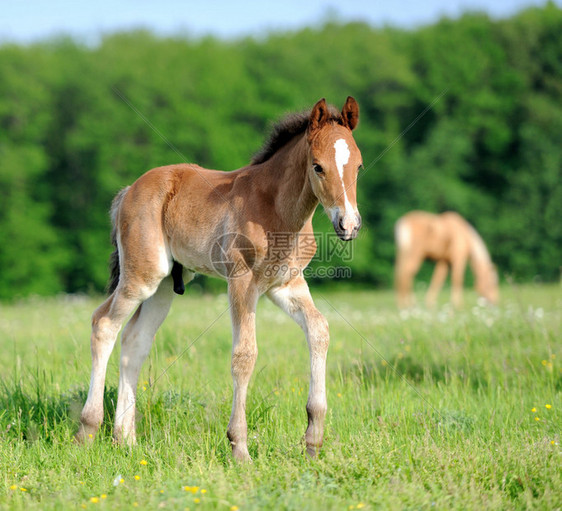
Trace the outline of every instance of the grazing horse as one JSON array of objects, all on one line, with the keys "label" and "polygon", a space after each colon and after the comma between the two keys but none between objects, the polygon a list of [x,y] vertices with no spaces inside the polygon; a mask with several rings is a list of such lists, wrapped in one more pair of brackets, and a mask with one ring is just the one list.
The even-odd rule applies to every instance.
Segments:
[{"label": "grazing horse", "polygon": [[110,297],[93,313],[91,338],[92,370],[88,396],[81,415],[77,441],[91,441],[102,422],[104,382],[108,360],[124,321],[133,313],[123,332],[114,436],[118,442],[134,444],[136,389],[141,366],[148,354],[156,332],[168,313],[175,292],[183,293],[183,282],[192,280],[194,271],[227,279],[233,339],[231,370],[233,381],[233,405],[227,432],[236,460],[250,460],[247,444],[246,393],[258,353],[255,332],[255,312],[259,296],[265,294],[304,329],[309,349],[311,377],[307,404],[308,426],[305,433],[306,453],[315,457],[322,444],[327,403],[325,385],[326,358],[329,340],[328,322],[314,305],[302,272],[316,251],[311,218],[319,202],[324,207],[339,238],[346,241],[356,238],[361,222],[356,202],[356,180],[362,157],[351,133],[358,123],[359,109],[355,100],[349,96],[341,112],[319,100],[309,113],[289,115],[275,126],[268,141],[247,167],[230,172],[208,170],[192,164],[179,164],[152,169],[116,196],[111,209],[114,246]]},{"label": "grazing horse", "polygon": [[397,291],[399,308],[413,305],[412,283],[423,261],[428,258],[437,262],[426,297],[426,304],[431,307],[435,305],[438,294],[447,276],[449,264],[451,267],[452,297],[453,305],[457,308],[462,307],[462,289],[466,265],[468,261],[475,276],[475,288],[478,293],[494,305],[499,299],[497,274],[483,240],[473,227],[456,212],[447,212],[437,215],[421,211],[413,211],[399,218],[395,225],[396,256],[395,275],[395,286]]}]

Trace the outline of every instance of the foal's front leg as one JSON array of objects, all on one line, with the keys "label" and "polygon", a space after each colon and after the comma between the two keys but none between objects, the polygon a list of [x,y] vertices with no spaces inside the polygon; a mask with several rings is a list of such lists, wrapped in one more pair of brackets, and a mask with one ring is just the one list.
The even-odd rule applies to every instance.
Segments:
[{"label": "foal's front leg", "polygon": [[238,279],[232,279],[229,283],[229,297],[231,308],[231,315],[233,335],[233,341],[231,370],[233,381],[233,400],[232,411],[228,427],[227,434],[232,446],[234,458],[239,461],[251,461],[247,446],[246,400],[248,386],[257,357],[257,347],[255,333],[255,312],[259,294],[254,284]]},{"label": "foal's front leg", "polygon": [[295,320],[301,327],[305,333],[309,348],[311,373],[308,399],[306,407],[308,418],[308,425],[305,436],[307,454],[313,458],[317,455],[323,443],[324,423],[327,410],[327,403],[325,383],[326,375],[326,361],[329,342],[329,330],[327,321],[314,305],[307,283],[300,277],[287,284],[273,289],[268,292],[268,297]]}]

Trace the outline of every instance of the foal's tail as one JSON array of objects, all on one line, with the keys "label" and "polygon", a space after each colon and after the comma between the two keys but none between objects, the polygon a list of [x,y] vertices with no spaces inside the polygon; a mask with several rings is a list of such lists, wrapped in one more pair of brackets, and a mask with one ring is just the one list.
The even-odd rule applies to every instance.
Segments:
[{"label": "foal's tail", "polygon": [[120,191],[114,198],[110,211],[110,215],[112,223],[111,241],[115,249],[111,255],[109,260],[110,278],[107,287],[108,294],[113,293],[117,286],[119,281],[120,271],[120,262],[117,238],[118,233],[117,230],[117,216],[122,201],[129,188],[129,186]]}]

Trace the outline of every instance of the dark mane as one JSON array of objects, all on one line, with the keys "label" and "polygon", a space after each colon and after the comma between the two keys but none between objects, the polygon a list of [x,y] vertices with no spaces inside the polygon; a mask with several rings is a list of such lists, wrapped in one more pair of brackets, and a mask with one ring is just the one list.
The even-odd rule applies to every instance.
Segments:
[{"label": "dark mane", "polygon": [[[251,160],[251,164],[260,164],[270,159],[275,153],[296,136],[303,133],[308,127],[311,109],[303,112],[289,114],[274,124],[268,138],[260,150],[255,154]],[[328,105],[330,117],[329,121],[342,124],[341,114],[333,105]]]}]

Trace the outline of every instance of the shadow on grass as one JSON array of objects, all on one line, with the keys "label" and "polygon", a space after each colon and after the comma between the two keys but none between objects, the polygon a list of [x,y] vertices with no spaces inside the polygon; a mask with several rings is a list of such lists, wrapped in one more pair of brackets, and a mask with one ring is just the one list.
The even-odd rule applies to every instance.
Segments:
[{"label": "shadow on grass", "polygon": [[[78,428],[81,411],[87,397],[87,388],[72,389],[65,393],[54,395],[44,388],[44,384],[36,379],[33,385],[25,384],[21,380],[10,383],[0,380],[0,437],[17,439],[32,442],[40,439],[50,441],[74,435]],[[192,396],[172,391],[167,391],[153,401],[137,403],[137,421],[142,423],[142,417],[148,414],[152,416],[161,416],[167,414],[177,414],[181,417],[189,412],[206,405],[194,400]],[[115,385],[104,389],[104,418],[99,433],[102,437],[112,437],[118,391]]]},{"label": "shadow on grass", "polygon": [[[51,395],[45,390],[40,382],[36,379],[34,389],[26,388],[21,380],[9,383],[0,380],[0,437],[17,439],[32,442],[40,439],[48,441],[60,440],[68,435],[72,435],[77,431],[81,409],[86,400],[87,394],[87,389],[77,389],[58,395]],[[104,424],[111,424],[115,411],[117,392],[115,387],[105,388],[104,399]]]},{"label": "shadow on grass", "polygon": [[[8,381],[0,380],[0,440],[14,440],[29,443],[39,441],[51,444],[70,441],[78,430],[80,414],[87,397],[87,388],[72,389],[64,393],[53,392],[41,378],[33,377],[33,381],[24,380]],[[154,436],[161,440],[171,434],[174,441],[189,427],[199,439],[206,434],[212,445],[207,445],[207,449],[223,459],[226,466],[230,461],[230,446],[226,438],[226,426],[221,427],[216,415],[223,412],[224,417],[228,417],[228,410],[223,410],[215,403],[208,404],[193,394],[168,390],[153,398],[149,395],[137,403],[137,427],[141,438],[148,439]],[[111,444],[117,399],[117,386],[105,387],[104,396],[104,417],[98,436]],[[261,404],[254,410],[249,410],[253,423],[267,420],[269,410]]]}]

